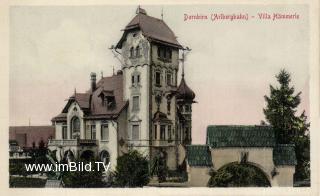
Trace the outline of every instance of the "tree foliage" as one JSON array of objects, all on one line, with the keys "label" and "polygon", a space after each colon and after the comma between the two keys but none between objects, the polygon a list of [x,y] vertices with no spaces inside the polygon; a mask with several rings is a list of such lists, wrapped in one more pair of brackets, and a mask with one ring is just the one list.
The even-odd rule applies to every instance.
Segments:
[{"label": "tree foliage", "polygon": [[209,188],[210,187],[265,187],[270,186],[270,184],[267,178],[263,172],[258,168],[252,165],[247,164],[243,163],[232,163],[223,167],[216,172],[215,171],[211,171],[210,173],[211,177],[208,183]]},{"label": "tree foliage", "polygon": [[62,179],[65,186],[65,187],[80,188],[90,188],[105,187],[106,185],[105,181],[102,179],[104,179],[103,174],[104,169],[102,168],[98,168],[97,164],[94,162],[98,160],[86,160],[81,159],[74,161],[77,163],[82,162],[85,164],[91,163],[92,169],[91,171],[79,171],[81,170],[73,171],[67,171],[63,172]]},{"label": "tree foliage", "polygon": [[304,111],[299,115],[297,115],[297,108],[301,101],[301,97],[300,99],[301,92],[295,93],[295,88],[292,86],[290,86],[291,78],[290,74],[285,70],[281,70],[279,74],[275,76],[277,80],[280,85],[279,87],[274,87],[270,85],[270,96],[264,96],[267,106],[263,110],[266,119],[269,124],[274,128],[276,139],[278,144],[295,144],[297,162],[295,178],[298,180],[306,179],[310,178],[309,166],[310,160],[310,151],[309,128],[310,124],[307,122],[307,118]]},{"label": "tree foliage", "polygon": [[149,180],[149,166],[148,168],[149,163],[146,157],[145,157],[137,151],[135,150],[130,150],[129,152],[117,158],[117,163],[116,170],[114,173],[114,180],[115,186],[124,187],[141,187],[148,184]]}]

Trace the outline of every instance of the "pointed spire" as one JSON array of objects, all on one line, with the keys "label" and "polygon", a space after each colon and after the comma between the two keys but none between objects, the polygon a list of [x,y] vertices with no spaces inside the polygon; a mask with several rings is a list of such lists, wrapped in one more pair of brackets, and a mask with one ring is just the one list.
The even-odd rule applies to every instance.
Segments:
[{"label": "pointed spire", "polygon": [[76,86],[74,89],[74,95],[76,95]]},{"label": "pointed spire", "polygon": [[184,78],[184,68],[185,54],[183,49],[182,54],[182,78]]},{"label": "pointed spire", "polygon": [[162,6],[161,13],[161,18],[163,21],[163,8]]},{"label": "pointed spire", "polygon": [[114,65],[113,68],[113,75],[115,75]]},{"label": "pointed spire", "polygon": [[99,72],[101,73],[101,79],[103,79],[103,71]]}]

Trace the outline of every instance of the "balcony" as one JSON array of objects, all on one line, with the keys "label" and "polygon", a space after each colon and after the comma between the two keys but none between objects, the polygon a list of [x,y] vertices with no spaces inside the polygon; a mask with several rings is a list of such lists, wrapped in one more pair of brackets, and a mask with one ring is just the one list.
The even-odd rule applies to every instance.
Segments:
[{"label": "balcony", "polygon": [[69,146],[96,146],[97,144],[97,140],[87,139],[60,139],[62,140],[56,139],[52,139],[48,141],[48,146],[62,146],[60,147]]}]

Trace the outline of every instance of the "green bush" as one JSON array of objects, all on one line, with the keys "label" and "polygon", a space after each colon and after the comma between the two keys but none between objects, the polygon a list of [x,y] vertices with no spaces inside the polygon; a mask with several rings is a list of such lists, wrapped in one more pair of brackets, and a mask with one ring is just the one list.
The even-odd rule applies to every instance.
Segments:
[{"label": "green bush", "polygon": [[17,177],[10,177],[9,182],[9,186],[12,188],[24,188],[28,187],[33,188],[38,188],[45,187],[46,180],[44,179],[35,178]]},{"label": "green bush", "polygon": [[133,150],[117,158],[117,163],[116,170],[114,173],[114,185],[120,187],[141,187],[148,184],[149,182],[149,167],[148,169],[149,164],[147,158],[145,157],[137,151]]}]

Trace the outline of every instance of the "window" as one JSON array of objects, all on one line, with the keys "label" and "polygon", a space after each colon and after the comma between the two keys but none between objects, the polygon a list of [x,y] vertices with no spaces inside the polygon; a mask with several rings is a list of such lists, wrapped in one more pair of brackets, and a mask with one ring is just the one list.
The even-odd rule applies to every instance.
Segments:
[{"label": "window", "polygon": [[80,137],[80,119],[77,117],[73,117],[71,121],[71,138],[74,139],[79,139]]},{"label": "window", "polygon": [[170,48],[161,46],[158,46],[158,48],[157,53],[159,58],[163,60],[170,61],[171,61],[172,55],[172,50]]},{"label": "window", "polygon": [[132,110],[135,111],[139,110],[139,96],[133,96],[133,100],[132,98],[133,102]]},{"label": "window", "polygon": [[161,86],[161,73],[158,71],[156,72],[155,73],[156,85],[159,86]]},{"label": "window", "polygon": [[67,127],[68,126],[64,125],[62,127],[62,139],[67,139]]},{"label": "window", "polygon": [[157,125],[155,125],[154,128],[154,138],[156,141],[157,137]]},{"label": "window", "polygon": [[171,129],[171,125],[168,125],[168,138],[170,141],[172,137],[170,136],[172,136]]},{"label": "window", "polygon": [[172,74],[171,73],[167,73],[166,78],[167,82],[166,80],[167,86],[171,86],[172,84]]},{"label": "window", "polygon": [[109,139],[109,131],[108,124],[103,124],[101,127],[101,140],[108,141]]},{"label": "window", "polygon": [[91,125],[91,139],[95,140],[96,138],[96,126],[95,125]]},{"label": "window", "polygon": [[130,57],[133,58],[134,56],[134,48],[132,46],[130,49]]},{"label": "window", "polygon": [[160,138],[161,140],[165,140],[165,127],[166,129],[165,125],[160,125]]},{"label": "window", "polygon": [[139,125],[132,125],[132,135],[131,139],[134,140],[139,140],[140,139],[139,136]]},{"label": "window", "polygon": [[137,75],[137,84],[140,84],[140,75]]},{"label": "window", "polygon": [[110,162],[110,155],[107,151],[103,150],[100,154],[100,158],[102,162],[106,165]]},{"label": "window", "polygon": [[139,57],[140,55],[140,47],[138,45],[136,48],[136,57]]},{"label": "window", "polygon": [[167,114],[170,115],[171,107],[171,101],[168,97],[167,102]]},{"label": "window", "polygon": [[132,86],[136,86],[136,85],[140,84],[140,75],[136,73],[137,74],[135,74],[131,76],[131,80]]},{"label": "window", "polygon": [[90,125],[90,124],[86,126],[86,134],[85,138],[88,139],[96,139],[96,126],[94,125]]},{"label": "window", "polygon": [[189,105],[185,105],[185,112],[191,112],[191,106]]}]

